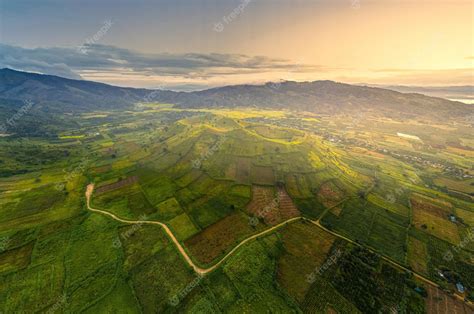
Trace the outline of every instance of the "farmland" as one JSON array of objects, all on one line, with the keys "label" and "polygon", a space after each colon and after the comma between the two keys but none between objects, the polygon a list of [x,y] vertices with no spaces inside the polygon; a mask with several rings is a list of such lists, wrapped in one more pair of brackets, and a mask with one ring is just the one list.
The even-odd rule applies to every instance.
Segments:
[{"label": "farmland", "polygon": [[[112,312],[120,310],[130,313],[177,312],[265,312],[350,313],[384,311],[394,308],[411,313],[436,312],[435,289],[427,280],[439,285],[449,303],[459,281],[467,290],[457,298],[474,299],[474,249],[470,236],[473,226],[474,208],[470,199],[469,179],[460,179],[452,172],[430,165],[445,163],[467,174],[472,173],[473,161],[455,150],[434,153],[428,146],[395,136],[397,132],[416,135],[426,143],[449,142],[455,134],[469,138],[465,128],[441,130],[435,139],[420,122],[404,125],[372,117],[361,120],[356,132],[347,117],[327,117],[266,110],[179,109],[169,105],[150,104],[126,113],[111,111],[92,112],[84,115],[73,129],[62,130],[56,138],[35,138],[29,141],[15,141],[9,137],[0,137],[0,282],[0,310],[6,313],[46,311],[77,312]],[[218,265],[202,277],[196,274],[161,226],[139,223],[127,224],[87,210],[84,193],[89,182],[96,186],[90,202],[93,207],[131,221],[157,221],[166,225],[195,264],[204,269]],[[233,250],[241,242],[275,226],[279,227]],[[473,310],[465,303],[458,300],[458,307],[467,313]],[[412,271],[426,279],[422,282],[414,277]],[[413,157],[431,161],[423,163]],[[320,222],[323,228],[309,221]]]}]

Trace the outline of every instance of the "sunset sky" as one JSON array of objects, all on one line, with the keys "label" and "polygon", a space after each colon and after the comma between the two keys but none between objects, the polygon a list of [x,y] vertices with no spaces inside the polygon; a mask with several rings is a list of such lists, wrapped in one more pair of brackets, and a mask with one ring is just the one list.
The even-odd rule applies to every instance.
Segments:
[{"label": "sunset sky", "polygon": [[61,0],[42,1],[0,0],[0,66],[23,70],[98,81],[125,86],[185,89],[205,88],[219,85],[284,80],[311,80],[328,79],[352,83],[423,85],[473,85],[473,1],[443,0],[420,1],[398,0],[321,0],[317,1],[283,0],[173,0],[161,1],[87,0],[83,1]]}]

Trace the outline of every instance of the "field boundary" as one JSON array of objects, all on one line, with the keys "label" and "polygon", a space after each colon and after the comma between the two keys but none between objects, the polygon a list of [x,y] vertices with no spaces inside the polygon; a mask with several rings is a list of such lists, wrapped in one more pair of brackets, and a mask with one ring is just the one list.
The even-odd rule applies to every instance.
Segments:
[{"label": "field boundary", "polygon": [[[203,276],[211,272],[217,268],[242,246],[248,242],[274,231],[292,222],[299,220],[307,221],[315,225],[321,229],[337,237],[357,246],[363,247],[378,255],[384,260],[399,269],[411,273],[417,278],[432,286],[439,288],[439,285],[426,277],[406,267],[386,256],[378,252],[374,249],[370,247],[364,246],[346,237],[328,229],[321,224],[320,221],[323,216],[322,214],[318,220],[312,220],[301,216],[297,217],[291,218],[243,240],[224,256],[215,264],[207,268],[202,268],[196,265],[172,232],[166,224],[157,221],[135,220],[122,219],[114,214],[107,211],[92,208],[90,205],[90,199],[94,190],[94,184],[92,183],[87,186],[85,196],[86,194],[86,199],[87,209],[93,212],[100,213],[120,222],[130,224],[151,224],[161,226],[172,241],[189,266],[193,268],[195,272],[202,276]],[[471,306],[472,302],[466,300],[457,294],[451,294]],[[346,199],[335,205],[337,206],[348,199]],[[325,212],[326,213],[330,208],[327,208]]]}]

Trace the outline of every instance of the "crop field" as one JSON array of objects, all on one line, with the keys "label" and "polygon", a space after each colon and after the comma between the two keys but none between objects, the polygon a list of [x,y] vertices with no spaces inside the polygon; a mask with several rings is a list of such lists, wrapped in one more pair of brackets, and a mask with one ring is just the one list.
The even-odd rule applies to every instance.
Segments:
[{"label": "crop field", "polygon": [[419,273],[426,274],[428,273],[428,255],[427,248],[425,243],[418,239],[413,237],[409,237],[408,242],[408,248],[407,252],[409,265],[411,266],[413,270]]},{"label": "crop field", "polygon": [[249,218],[243,213],[236,212],[211,225],[198,234],[185,241],[185,245],[196,259],[203,264],[208,264],[214,261],[215,259],[231,249],[243,238],[253,233],[253,229],[249,223]]},{"label": "crop field", "polygon": [[468,194],[473,195],[474,193],[474,187],[473,183],[474,181],[473,179],[467,180],[454,180],[449,178],[443,177],[439,178],[436,178],[434,181],[435,184],[441,187],[445,187],[449,189],[454,190]]},{"label": "crop field", "polygon": [[[254,185],[252,187],[252,198],[248,205],[246,209],[249,214],[258,216],[259,214],[264,217],[269,216],[270,218],[272,214],[278,210],[275,206],[272,206],[272,202],[276,199],[276,196],[274,188]],[[262,212],[265,207],[270,209],[264,213]]]},{"label": "crop field", "polygon": [[279,203],[278,206],[280,218],[283,221],[300,215],[300,213],[298,209],[286,191],[284,187],[280,186],[277,189]]},{"label": "crop field", "polygon": [[336,238],[309,223],[294,223],[285,228],[280,234],[283,247],[283,252],[278,260],[277,278],[280,285],[294,298],[299,302],[302,302],[311,285],[307,280],[308,276],[315,273],[319,276],[318,270],[323,264]]},{"label": "crop field", "polygon": [[318,199],[322,204],[328,208],[336,205],[342,201],[344,197],[344,192],[339,189],[332,181],[330,181],[323,184],[322,184],[318,192]]},{"label": "crop field", "polygon": [[473,313],[474,309],[469,307],[462,302],[448,295],[444,292],[434,287],[429,287],[427,290],[428,296],[426,300],[427,313],[437,313],[442,314],[455,313],[464,314]]},{"label": "crop field", "polygon": [[274,174],[273,169],[272,167],[256,166],[252,166],[251,173],[251,182],[255,184],[269,185],[273,185],[275,182],[275,178]]},{"label": "crop field", "polygon": [[[325,116],[297,115],[286,111],[206,109],[184,109],[166,105],[146,104],[127,113],[101,111],[80,116],[81,123],[72,130],[62,130],[57,138],[36,138],[20,143],[0,137],[0,313],[56,312],[117,313],[256,313],[265,312],[342,313],[385,312],[398,307],[400,313],[442,312],[453,307],[459,313],[473,313],[468,306],[451,298],[455,284],[439,275],[440,269],[466,286],[464,297],[474,301],[474,250],[469,231],[474,225],[474,207],[466,197],[471,181],[407,157],[411,154],[461,169],[470,169],[471,163],[457,149],[437,155],[427,146],[396,136],[400,126],[379,120],[365,122],[356,133],[342,116],[339,124]],[[161,222],[166,225],[194,264],[205,270],[219,262],[215,269],[198,276],[168,234],[159,226],[138,222],[127,224],[88,209],[84,194],[89,183],[96,184],[89,203],[95,209],[112,213],[123,219]],[[400,267],[407,267],[441,286],[446,292],[415,280]],[[451,131],[445,130],[432,139],[427,130],[418,137],[438,143]],[[227,254],[244,240],[257,235],[231,253]],[[418,287],[426,289],[427,297],[414,289]],[[404,129],[405,134],[417,134],[414,130]],[[312,273],[316,274],[313,281],[306,280]],[[388,128],[378,129],[380,124],[388,124]]]},{"label": "crop field", "polygon": [[361,313],[351,302],[346,299],[328,282],[322,278],[317,278],[315,282],[311,285],[310,290],[307,294],[302,304],[302,309],[304,313],[319,313],[323,314],[334,313]]},{"label": "crop field", "polygon": [[448,217],[451,212],[451,205],[446,203],[439,204],[442,206],[436,206],[433,202],[426,198],[416,198],[412,197],[410,201],[413,209],[413,223],[416,227],[444,240],[456,245],[460,242],[460,237],[457,225],[449,221]]}]

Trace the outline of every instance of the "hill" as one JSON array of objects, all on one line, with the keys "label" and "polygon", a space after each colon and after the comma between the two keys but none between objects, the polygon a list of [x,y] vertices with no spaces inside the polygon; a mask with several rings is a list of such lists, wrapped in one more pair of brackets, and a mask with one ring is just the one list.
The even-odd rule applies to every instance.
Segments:
[{"label": "hill", "polygon": [[177,92],[161,90],[152,90],[118,87],[96,82],[67,79],[61,77],[23,72],[3,68],[0,72],[0,98],[14,100],[29,100],[42,105],[53,111],[82,111],[94,109],[123,109],[136,103],[154,101],[174,104],[181,108],[224,107],[230,108],[239,107],[254,107],[331,114],[369,112],[376,115],[397,118],[420,118],[437,119],[456,118],[468,116],[474,113],[473,107],[463,103],[417,94],[406,94],[381,88],[358,86],[330,81],[268,83],[261,85],[244,85],[228,86],[193,92]]}]

